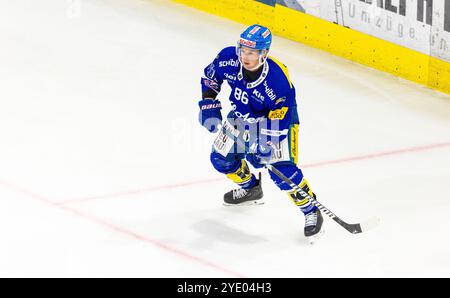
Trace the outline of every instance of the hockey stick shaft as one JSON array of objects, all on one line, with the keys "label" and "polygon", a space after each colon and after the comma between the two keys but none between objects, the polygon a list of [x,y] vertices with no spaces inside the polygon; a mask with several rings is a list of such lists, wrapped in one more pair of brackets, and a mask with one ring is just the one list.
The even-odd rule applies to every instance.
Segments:
[{"label": "hockey stick shaft", "polygon": [[349,224],[340,219],[336,214],[331,211],[322,204],[312,197],[306,192],[300,188],[300,187],[287,177],[275,167],[272,165],[266,165],[265,167],[272,172],[291,187],[293,189],[301,194],[302,196],[306,198],[313,204],[321,211],[331,218],[336,222],[343,227],[348,231],[354,234],[361,233],[362,229],[360,224]]},{"label": "hockey stick shaft", "polygon": [[[275,167],[269,164],[266,164],[265,167],[276,175],[293,189],[298,192],[304,197],[306,198],[320,210],[349,232],[353,234],[357,234],[372,228],[378,224],[379,220],[378,218],[373,218],[368,221],[362,225],[359,223],[355,224],[351,224],[347,223],[341,219],[334,213],[327,208],[322,204],[312,197],[306,192],[301,189],[300,187],[287,177]],[[240,138],[236,138],[228,131],[226,127],[222,126],[221,125],[220,130],[224,131],[227,137],[234,139],[238,147],[245,151],[246,147],[242,140]]]}]

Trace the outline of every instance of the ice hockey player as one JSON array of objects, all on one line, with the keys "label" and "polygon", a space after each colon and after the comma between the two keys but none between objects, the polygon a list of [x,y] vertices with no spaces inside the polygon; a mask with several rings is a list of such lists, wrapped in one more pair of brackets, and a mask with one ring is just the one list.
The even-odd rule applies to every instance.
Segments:
[{"label": "ice hockey player", "polygon": [[[224,174],[241,187],[224,194],[224,205],[239,205],[262,204],[263,191],[261,185],[261,172],[258,179],[251,173],[247,161],[255,168],[261,168],[268,164],[272,165],[312,197],[316,198],[298,165],[298,130],[299,120],[297,110],[295,89],[290,79],[286,66],[268,55],[272,40],[271,30],[261,25],[252,25],[241,34],[237,46],[225,47],[204,70],[204,75],[201,79],[202,91],[202,99],[199,103],[200,110],[199,121],[208,131],[219,134],[214,142],[210,160],[215,169]],[[286,192],[291,199],[305,215],[304,235],[309,238],[321,232],[323,220],[320,210],[305,196],[294,190],[290,186],[271,171],[269,171],[270,177],[281,190]],[[230,100],[232,109],[222,124],[221,102],[216,98],[225,80],[231,88]]]}]

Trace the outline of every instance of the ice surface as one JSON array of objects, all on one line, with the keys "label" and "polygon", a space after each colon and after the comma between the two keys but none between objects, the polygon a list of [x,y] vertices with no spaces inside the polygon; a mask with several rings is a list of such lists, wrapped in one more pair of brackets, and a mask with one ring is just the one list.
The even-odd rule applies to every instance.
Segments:
[{"label": "ice surface", "polygon": [[[222,195],[235,186],[213,169],[209,162],[209,150],[214,137],[197,123],[201,71],[223,47],[234,44],[245,26],[167,1],[110,0],[68,1],[47,0],[33,1],[0,1],[0,276],[112,276],[185,277],[428,276],[450,276],[450,97],[446,95],[282,38],[274,38],[271,54],[289,66],[291,78],[297,89],[300,119],[300,165],[321,202],[348,223],[362,222],[373,216],[381,217],[381,226],[366,233],[352,235],[327,218],[324,223],[327,233],[312,247],[303,236],[303,216],[284,194],[277,190],[267,175],[263,176],[266,205],[231,208],[222,206]],[[225,87],[220,97],[226,107],[229,88]]]}]

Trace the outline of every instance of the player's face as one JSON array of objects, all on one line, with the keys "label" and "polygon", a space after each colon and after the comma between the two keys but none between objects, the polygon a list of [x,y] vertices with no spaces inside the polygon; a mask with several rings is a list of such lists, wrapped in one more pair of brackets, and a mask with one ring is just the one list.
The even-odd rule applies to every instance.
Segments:
[{"label": "player's face", "polygon": [[245,69],[252,70],[256,68],[258,66],[260,57],[262,55],[266,55],[265,50],[261,55],[259,50],[257,50],[245,47],[241,47],[240,50],[240,58],[242,62]]}]

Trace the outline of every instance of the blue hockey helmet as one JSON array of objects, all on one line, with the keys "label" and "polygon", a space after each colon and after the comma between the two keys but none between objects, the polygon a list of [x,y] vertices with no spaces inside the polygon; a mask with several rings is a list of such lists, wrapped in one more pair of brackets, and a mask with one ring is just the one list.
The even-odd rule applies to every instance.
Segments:
[{"label": "blue hockey helmet", "polygon": [[256,24],[254,24],[247,28],[241,35],[238,43],[238,47],[243,46],[254,49],[261,50],[269,50],[271,45],[272,39],[272,35],[270,30],[266,27]]}]

